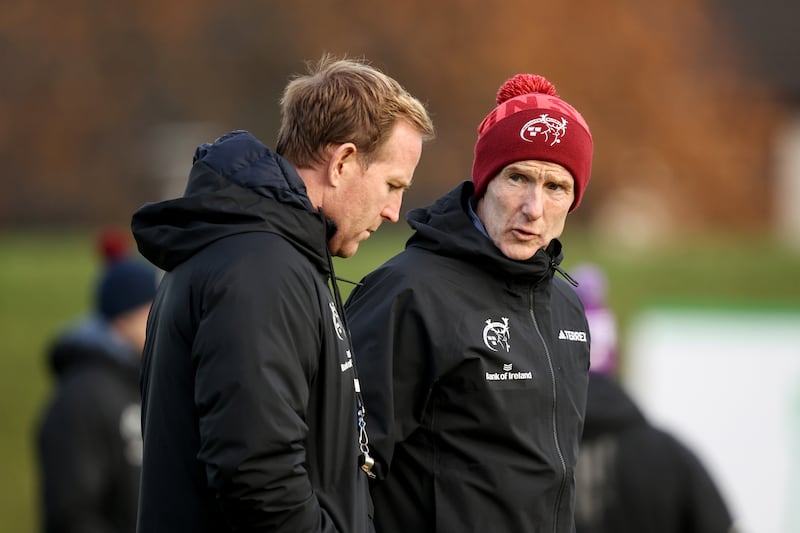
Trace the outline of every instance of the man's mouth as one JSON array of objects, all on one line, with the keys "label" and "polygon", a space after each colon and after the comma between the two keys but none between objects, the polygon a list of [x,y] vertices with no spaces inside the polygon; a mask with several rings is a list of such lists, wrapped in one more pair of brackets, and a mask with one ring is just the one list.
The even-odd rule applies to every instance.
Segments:
[{"label": "man's mouth", "polygon": [[536,234],[519,228],[515,228],[511,231],[518,239],[523,240],[530,240],[536,238],[537,236]]}]

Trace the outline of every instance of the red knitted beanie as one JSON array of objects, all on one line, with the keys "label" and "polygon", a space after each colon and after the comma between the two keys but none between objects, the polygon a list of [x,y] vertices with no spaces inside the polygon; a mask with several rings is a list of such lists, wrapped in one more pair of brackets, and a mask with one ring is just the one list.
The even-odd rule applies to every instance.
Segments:
[{"label": "red knitted beanie", "polygon": [[475,187],[475,197],[480,198],[485,192],[488,184],[502,168],[516,161],[539,160],[560,164],[573,175],[576,196],[570,210],[577,209],[590,177],[593,146],[593,141],[588,125],[578,111],[558,97],[554,85],[541,76],[529,74],[518,74],[505,82],[500,88],[497,95],[497,105],[483,120],[479,126],[472,171],[472,177]]}]

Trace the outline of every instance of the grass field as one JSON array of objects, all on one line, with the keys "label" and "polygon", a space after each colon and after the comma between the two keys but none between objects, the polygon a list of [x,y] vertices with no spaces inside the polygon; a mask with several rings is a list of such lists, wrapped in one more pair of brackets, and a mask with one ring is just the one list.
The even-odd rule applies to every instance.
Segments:
[{"label": "grass field", "polygon": [[[0,531],[23,533],[37,531],[37,479],[32,445],[35,423],[52,384],[43,360],[47,344],[59,327],[90,308],[90,290],[97,267],[92,233],[74,231],[67,232],[0,233],[0,396],[0,413],[3,423],[0,433],[0,455],[3,467],[0,483]],[[800,308],[800,253],[789,251],[762,237],[702,239],[645,251],[620,250],[580,235],[567,234],[565,269],[580,262],[592,261],[605,268],[609,276],[611,302],[619,316],[622,333],[638,311],[653,305],[664,304]],[[337,273],[340,277],[357,280],[388,257],[401,250],[408,231],[383,230],[364,245],[355,259],[337,261]],[[343,293],[349,293],[349,287],[342,285]]]}]

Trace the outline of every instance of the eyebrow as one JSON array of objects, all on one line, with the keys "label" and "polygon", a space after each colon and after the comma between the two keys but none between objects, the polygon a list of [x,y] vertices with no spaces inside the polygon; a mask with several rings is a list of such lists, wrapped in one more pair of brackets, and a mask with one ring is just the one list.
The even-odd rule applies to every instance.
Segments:
[{"label": "eyebrow", "polygon": [[[542,174],[546,177],[550,177],[552,179],[561,179],[566,180],[569,178],[573,178],[569,171],[564,172],[560,169],[554,168],[540,168],[536,174]],[[507,174],[517,173],[521,173],[529,176],[533,173],[529,167],[524,167],[514,164],[510,164],[505,170]]]},{"label": "eyebrow", "polygon": [[406,190],[410,189],[414,182],[413,177],[407,184],[403,183],[402,178],[393,178],[391,177],[387,179],[387,183],[391,185],[396,187],[400,187]]}]

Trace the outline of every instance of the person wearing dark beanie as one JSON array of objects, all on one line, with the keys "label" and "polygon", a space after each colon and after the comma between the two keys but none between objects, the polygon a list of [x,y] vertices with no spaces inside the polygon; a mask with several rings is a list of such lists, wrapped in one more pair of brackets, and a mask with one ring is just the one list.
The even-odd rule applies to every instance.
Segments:
[{"label": "person wearing dark beanie", "polygon": [[372,426],[370,438],[377,478],[371,484],[377,533],[478,531],[570,533],[574,532],[575,470],[585,411],[589,362],[589,331],[584,309],[561,265],[563,256],[560,238],[568,215],[580,206],[590,178],[594,142],[586,121],[576,109],[559,96],[553,84],[539,74],[514,75],[499,88],[495,106],[479,124],[471,177],[427,207],[413,210],[406,217],[414,232],[402,252],[368,275],[352,292],[345,307],[352,335],[359,378]]},{"label": "person wearing dark beanie", "polygon": [[142,454],[140,414],[139,371],[149,309],[155,294],[158,281],[156,269],[132,256],[127,248],[122,234],[108,230],[101,233],[97,243],[102,266],[92,294],[93,309],[90,314],[58,333],[50,348],[48,361],[58,384],[41,417],[37,429],[37,448],[41,493],[40,503],[42,531],[49,533],[73,531],[133,532],[135,528]]}]

